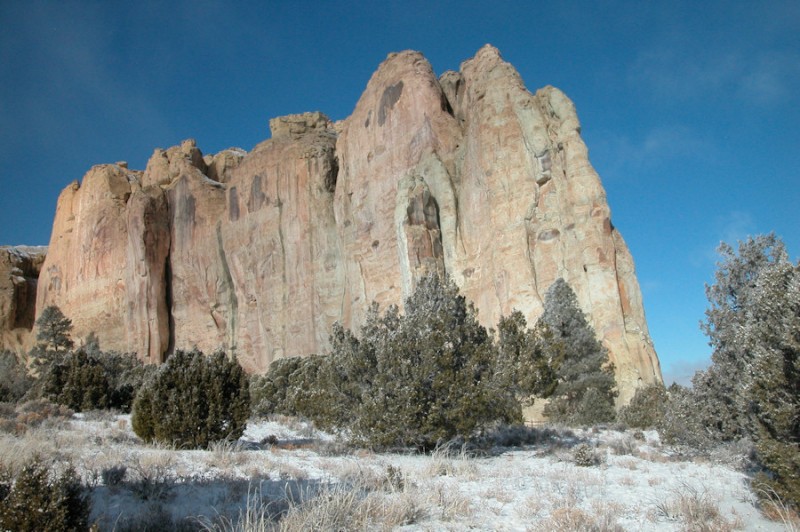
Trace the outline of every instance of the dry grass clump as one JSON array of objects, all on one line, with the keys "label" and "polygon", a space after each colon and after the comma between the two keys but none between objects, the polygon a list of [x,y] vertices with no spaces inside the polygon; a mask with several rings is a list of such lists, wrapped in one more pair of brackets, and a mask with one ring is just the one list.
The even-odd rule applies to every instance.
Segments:
[{"label": "dry grass clump", "polygon": [[210,466],[214,467],[228,473],[232,468],[246,465],[249,460],[249,456],[246,451],[244,445],[238,440],[219,440],[209,444],[209,453],[206,459],[206,463]]},{"label": "dry grass clump", "polygon": [[477,474],[477,467],[465,446],[457,447],[451,444],[445,444],[436,447],[430,454],[430,462],[426,473],[431,477],[447,476],[452,477],[458,476],[467,479],[474,479]]},{"label": "dry grass clump", "polygon": [[[412,494],[407,493],[390,495],[384,494],[365,495],[361,490],[341,484],[336,484],[305,495],[300,502],[289,501],[289,508],[285,515],[278,523],[276,529],[283,532],[289,532],[313,530],[356,530],[379,529],[390,530],[394,528],[418,522],[425,514],[419,499]],[[238,528],[236,530],[251,530]]]},{"label": "dry grass clump", "polygon": [[0,408],[0,432],[20,435],[31,429],[44,426],[55,428],[63,427],[66,422],[73,417],[74,412],[63,405],[58,405],[42,400],[35,400],[16,405],[5,403]]},{"label": "dry grass clump", "polygon": [[581,509],[574,507],[561,507],[552,511],[550,517],[538,523],[534,530],[545,532],[621,532],[625,530],[616,523],[616,519],[610,512],[604,512],[598,515],[593,515]]},{"label": "dry grass clump", "polygon": [[770,520],[782,523],[788,532],[796,532],[800,531],[800,514],[794,509],[786,504],[770,486],[760,486],[757,490],[760,500],[762,513]]},{"label": "dry grass clump", "polygon": [[131,481],[129,485],[134,494],[142,500],[161,500],[165,499],[177,480],[174,473],[174,449],[140,454],[133,456],[130,462]]},{"label": "dry grass clump", "polygon": [[583,443],[573,448],[571,458],[576,465],[584,467],[589,467],[604,464],[606,460],[606,456],[602,450],[591,446],[587,444]]},{"label": "dry grass clump", "polygon": [[741,525],[737,520],[728,520],[722,515],[717,502],[708,492],[705,488],[698,488],[684,482],[680,487],[672,490],[672,495],[665,500],[659,501],[656,505],[656,516],[672,521],[679,521],[683,523],[686,529],[696,531],[704,531],[725,532],[739,529]]},{"label": "dry grass clump", "polygon": [[341,464],[338,464],[332,468],[333,473],[341,482],[364,490],[368,492],[378,491],[397,492],[401,492],[405,487],[406,482],[405,475],[400,468],[389,465],[383,470],[378,469],[365,465],[354,460],[349,460]]}]

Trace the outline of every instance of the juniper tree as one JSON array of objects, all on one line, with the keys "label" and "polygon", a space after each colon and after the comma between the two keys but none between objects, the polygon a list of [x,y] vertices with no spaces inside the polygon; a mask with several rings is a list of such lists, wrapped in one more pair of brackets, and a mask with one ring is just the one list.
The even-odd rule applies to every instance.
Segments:
[{"label": "juniper tree", "polygon": [[769,472],[760,479],[788,503],[800,510],[800,263],[793,265],[788,261],[780,260],[770,264],[761,271],[756,282],[755,295],[750,304],[749,320],[746,344],[751,345],[752,378],[745,392],[755,423],[756,450],[759,461]]},{"label": "juniper tree", "polygon": [[[770,299],[772,304],[792,305],[787,299],[789,293],[767,281],[776,270],[791,271],[791,265],[784,245],[774,234],[752,237],[738,244],[738,250],[723,242],[718,250],[722,258],[717,264],[715,283],[706,287],[706,294],[709,301],[706,318],[701,327],[708,337],[712,349],[711,364],[707,370],[698,372],[693,378],[691,413],[703,427],[710,444],[716,441],[729,441],[743,437],[755,437],[757,429],[752,393],[757,364],[758,354],[777,345],[790,332],[776,332],[775,328],[783,318],[765,312],[764,297]],[[784,278],[783,285],[789,286]]]},{"label": "juniper tree", "polygon": [[783,243],[774,234],[752,237],[739,243],[737,251],[724,242],[719,249],[722,259],[717,265],[714,284],[706,287],[709,305],[702,327],[708,336],[713,349],[711,366],[693,377],[693,388],[677,395],[678,401],[671,400],[666,420],[672,420],[668,427],[683,427],[670,433],[678,442],[704,446],[744,438],[755,439],[758,458],[767,471],[764,481],[790,504],[800,505],[800,373],[800,264],[791,264]]},{"label": "juniper tree", "polygon": [[503,380],[505,386],[512,390],[521,403],[527,405],[532,404],[536,397],[549,397],[555,389],[556,380],[549,358],[550,353],[546,347],[552,343],[547,340],[551,332],[545,327],[528,328],[526,319],[521,312],[515,310],[508,316],[502,316],[498,324],[497,352],[497,367],[498,377]]},{"label": "juniper tree", "polygon": [[579,306],[574,292],[563,279],[557,279],[546,293],[543,313],[538,324],[544,332],[545,344],[557,381],[551,401],[545,408],[545,414],[552,420],[575,424],[589,424],[612,421],[615,417],[614,399],[617,395],[613,366],[609,361],[607,351],[597,339],[593,330]]},{"label": "juniper tree", "polygon": [[[385,429],[377,443],[383,445],[412,445],[422,448],[431,448],[439,442],[457,437],[470,438],[490,423],[521,420],[521,411],[510,390],[504,388],[496,373],[496,352],[491,336],[477,320],[477,313],[451,280],[432,274],[420,279],[414,293],[405,301],[405,315],[401,316],[394,310],[388,312],[381,321],[373,321],[377,372],[373,384],[364,391],[366,411],[355,428],[363,436],[369,436],[370,425],[380,422]],[[390,420],[380,421],[381,413],[394,410]]]},{"label": "juniper tree", "polygon": [[332,338],[333,347],[327,366],[331,403],[340,405],[334,417],[340,425],[349,428],[356,443],[378,448],[399,447],[433,448],[439,442],[459,438],[469,439],[494,422],[521,421],[521,411],[510,390],[504,387],[496,372],[495,349],[491,336],[478,322],[476,312],[450,280],[432,274],[420,280],[414,292],[405,302],[405,316],[393,305],[381,316],[376,305],[372,307],[358,337],[341,328],[335,329]]},{"label": "juniper tree", "polygon": [[197,350],[187,352],[179,350],[172,354],[148,383],[137,393],[132,414],[132,427],[138,436],[147,441],[157,441],[172,444],[182,448],[204,448],[214,441],[239,438],[243,433],[250,410],[249,382],[247,376],[235,358],[230,360],[225,353],[220,351],[208,356]]}]

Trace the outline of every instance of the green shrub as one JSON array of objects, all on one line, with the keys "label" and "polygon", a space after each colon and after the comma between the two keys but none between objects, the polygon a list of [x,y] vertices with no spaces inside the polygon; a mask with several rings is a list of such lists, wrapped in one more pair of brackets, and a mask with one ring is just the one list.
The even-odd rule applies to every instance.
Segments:
[{"label": "green shrub", "polygon": [[65,405],[78,412],[101,409],[115,409],[124,412],[130,412],[136,391],[142,386],[147,375],[155,371],[155,366],[146,366],[133,355],[97,352],[93,355],[82,349],[61,355],[60,359],[48,368],[42,377],[42,395],[52,401]]},{"label": "green shrub", "polygon": [[270,366],[267,375],[252,378],[250,390],[254,415],[263,416],[274,414],[305,417],[317,421],[320,426],[325,424],[322,414],[323,407],[321,403],[323,394],[321,373],[326,363],[326,357],[311,355],[306,357],[292,357],[275,360]]},{"label": "green shrub", "polygon": [[558,381],[549,359],[552,354],[547,348],[549,344],[546,334],[546,327],[528,328],[526,319],[520,311],[513,311],[510,316],[501,318],[498,324],[497,353],[497,374],[514,393],[520,402],[526,406],[533,404],[535,397],[549,397],[553,392]]},{"label": "green shrub", "polygon": [[90,511],[90,503],[75,471],[71,467],[59,475],[55,474],[42,459],[36,458],[24,465],[16,475],[6,469],[2,473],[0,480],[0,529],[20,531],[85,531],[88,527],[88,518]]},{"label": "green shrub", "polygon": [[109,408],[116,409],[126,413],[131,411],[135,395],[148,379],[157,372],[159,366],[152,364],[145,364],[133,354],[125,354],[113,352],[100,352],[97,357],[104,370],[109,386]]},{"label": "green shrub", "polygon": [[97,358],[88,355],[82,350],[66,355],[62,362],[54,364],[43,377],[44,381],[44,395],[52,401],[64,405],[77,412],[96,409],[105,409],[109,407],[110,387],[103,366]]},{"label": "green shrub", "polygon": [[132,427],[137,435],[145,441],[157,441],[175,445],[181,448],[207,448],[210,443],[221,440],[235,440],[242,436],[250,410],[249,379],[235,358],[229,359],[225,353],[220,351],[208,356],[197,350],[175,352],[150,380],[142,388],[135,398],[132,415]]},{"label": "green shrub", "polygon": [[660,425],[664,417],[666,411],[668,399],[666,390],[662,384],[654,384],[649,386],[638,388],[631,402],[620,410],[618,416],[618,420],[631,428],[645,429],[654,428]]}]

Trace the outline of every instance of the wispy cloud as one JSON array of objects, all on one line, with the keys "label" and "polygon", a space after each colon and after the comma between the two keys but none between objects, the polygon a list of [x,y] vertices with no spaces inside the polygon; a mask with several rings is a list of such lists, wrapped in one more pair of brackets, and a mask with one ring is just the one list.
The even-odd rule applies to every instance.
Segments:
[{"label": "wispy cloud", "polygon": [[714,218],[712,224],[713,240],[706,240],[706,244],[697,248],[690,255],[689,260],[694,267],[703,268],[708,268],[720,260],[717,250],[722,241],[735,247],[735,243],[755,234],[757,225],[751,213],[741,210],[734,210]]},{"label": "wispy cloud", "polygon": [[98,5],[62,3],[26,6],[8,11],[3,17],[14,18],[14,23],[0,38],[0,46],[4,51],[0,72],[5,80],[13,80],[0,89],[0,101],[10,114],[5,118],[18,127],[3,134],[3,141],[31,143],[69,142],[80,137],[80,130],[88,131],[113,124],[119,127],[120,136],[153,132],[168,127],[161,111],[131,79],[122,73],[133,72],[144,65],[126,65],[120,51],[120,42],[137,37],[116,35],[112,21]]},{"label": "wispy cloud", "polygon": [[720,236],[721,241],[731,244],[741,240],[745,240],[748,236],[752,236],[756,226],[753,218],[751,214],[745,211],[736,210],[728,213],[716,219],[717,232]]},{"label": "wispy cloud", "polygon": [[703,136],[690,127],[682,125],[669,125],[653,128],[638,137],[611,132],[601,133],[591,140],[593,159],[602,163],[603,177],[622,178],[638,175],[646,171],[661,167],[667,162],[682,161],[707,162],[717,159],[719,150],[713,140]]},{"label": "wispy cloud", "polygon": [[693,99],[699,97],[731,97],[767,106],[786,104],[798,97],[794,88],[800,79],[800,50],[757,50],[753,51],[698,49],[685,45],[671,43],[642,51],[629,69],[629,82],[644,86],[656,96],[677,99]]}]

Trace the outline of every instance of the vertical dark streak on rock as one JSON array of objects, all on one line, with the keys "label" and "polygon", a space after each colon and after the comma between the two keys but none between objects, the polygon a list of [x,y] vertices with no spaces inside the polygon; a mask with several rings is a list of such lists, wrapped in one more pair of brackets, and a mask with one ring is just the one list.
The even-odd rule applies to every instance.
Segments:
[{"label": "vertical dark streak on rock", "polygon": [[226,322],[226,336],[228,355],[234,354],[236,347],[236,332],[238,309],[238,300],[226,256],[223,243],[221,222],[217,221],[216,230],[218,253],[222,270],[223,289],[227,294],[227,304],[228,314]]}]

